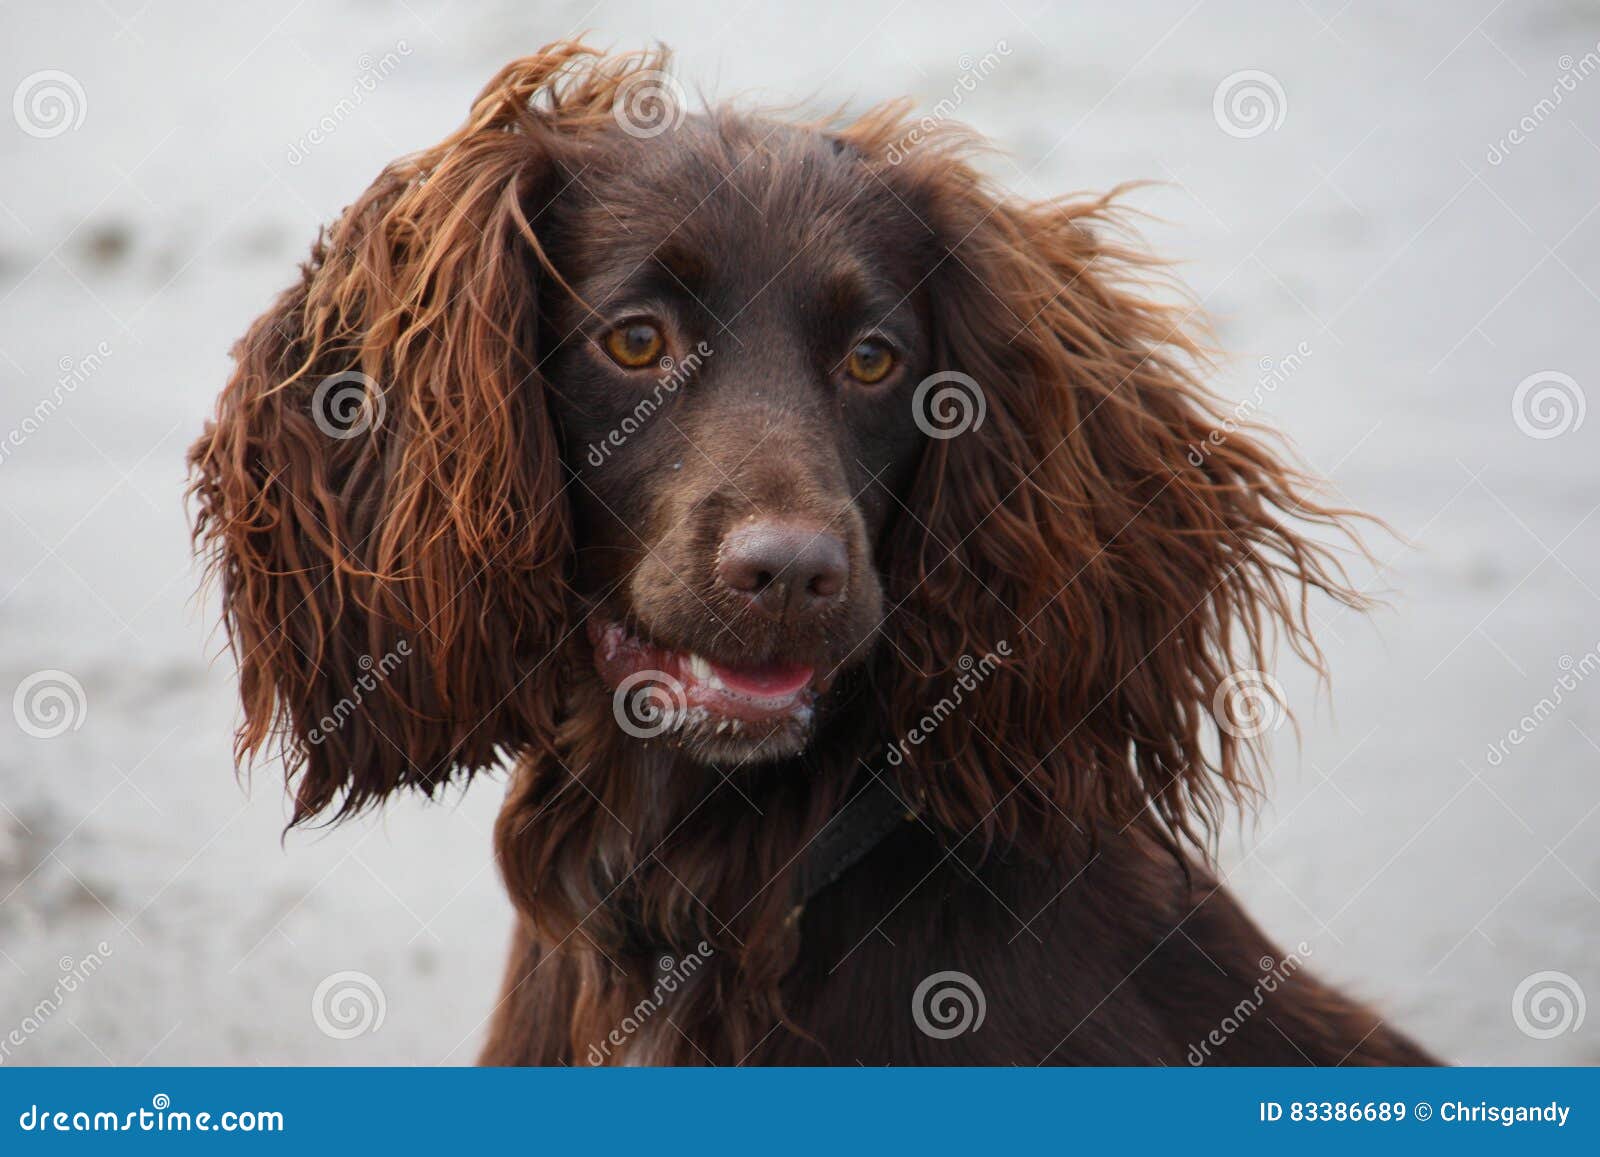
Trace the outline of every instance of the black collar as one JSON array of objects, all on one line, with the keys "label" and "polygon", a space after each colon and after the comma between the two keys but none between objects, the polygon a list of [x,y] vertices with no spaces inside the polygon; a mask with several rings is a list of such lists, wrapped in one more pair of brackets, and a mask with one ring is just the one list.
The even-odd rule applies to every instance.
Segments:
[{"label": "black collar", "polygon": [[881,777],[875,777],[830,818],[812,841],[795,879],[792,909],[788,918],[791,922],[797,919],[809,901],[842,876],[902,825],[917,818],[920,808],[915,802],[909,802]]},{"label": "black collar", "polygon": [[[919,800],[908,801],[886,779],[876,776],[845,803],[822,827],[809,845],[793,881],[791,908],[785,919],[790,926],[799,919],[809,901],[839,879],[902,825],[917,819],[922,808]],[[643,952],[654,952],[665,946],[656,943],[638,915],[630,896],[622,895],[611,902],[623,913],[628,947]]]}]

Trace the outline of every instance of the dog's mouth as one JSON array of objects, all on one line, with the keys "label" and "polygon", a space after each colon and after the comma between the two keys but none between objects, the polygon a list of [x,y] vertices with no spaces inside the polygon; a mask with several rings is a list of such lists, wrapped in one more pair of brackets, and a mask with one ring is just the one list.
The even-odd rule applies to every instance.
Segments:
[{"label": "dog's mouth", "polygon": [[772,754],[785,754],[800,747],[812,721],[816,699],[832,680],[810,663],[780,659],[750,664],[714,660],[698,653],[657,643],[617,622],[591,618],[588,627],[597,672],[613,694],[613,712],[621,729],[639,738],[674,737],[693,741],[702,747],[720,738],[722,752],[748,755],[764,743],[788,735],[790,742],[778,742]]}]

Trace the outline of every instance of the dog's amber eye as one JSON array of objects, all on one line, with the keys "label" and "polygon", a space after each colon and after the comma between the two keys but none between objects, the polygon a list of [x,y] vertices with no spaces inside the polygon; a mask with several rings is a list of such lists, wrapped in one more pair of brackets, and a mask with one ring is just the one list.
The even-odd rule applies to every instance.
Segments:
[{"label": "dog's amber eye", "polygon": [[893,351],[885,342],[875,339],[868,339],[859,343],[852,351],[848,359],[847,368],[851,377],[865,384],[874,384],[884,379],[893,367],[895,360]]},{"label": "dog's amber eye", "polygon": [[612,359],[624,368],[637,369],[653,364],[664,348],[664,339],[659,329],[649,322],[638,321],[622,325],[608,332],[604,339],[605,349]]}]

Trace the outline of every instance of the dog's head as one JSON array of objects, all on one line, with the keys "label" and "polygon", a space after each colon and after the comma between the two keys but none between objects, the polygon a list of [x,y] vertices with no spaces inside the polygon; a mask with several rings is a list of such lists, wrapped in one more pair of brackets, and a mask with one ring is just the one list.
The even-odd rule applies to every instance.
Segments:
[{"label": "dog's head", "polygon": [[391,165],[316,247],[302,279],[244,337],[216,422],[194,448],[199,533],[219,571],[246,711],[241,757],[279,734],[298,782],[297,815],[358,807],[404,785],[428,789],[524,748],[553,748],[563,715],[592,709],[633,742],[671,743],[719,767],[786,757],[810,745],[843,696],[877,697],[886,747],[868,758],[895,766],[949,823],[1022,829],[1155,807],[1177,827],[1237,774],[1244,738],[1226,726],[1208,753],[1212,699],[1237,668],[1258,667],[1265,618],[1302,637],[1291,585],[1338,586],[1323,554],[1286,524],[1286,514],[1323,518],[1272,454],[1213,410],[1184,366],[1194,353],[1174,310],[1155,301],[1137,257],[1107,241],[1112,212],[1105,198],[1026,205],[994,192],[968,160],[964,138],[882,109],[851,124],[798,125],[724,110],[684,116],[656,57],[608,58],[561,44],[508,66],[478,98],[467,125],[437,146]]},{"label": "dog's head", "polygon": [[917,426],[911,396],[934,366],[928,278],[940,257],[939,243],[913,207],[891,195],[866,159],[837,135],[727,114],[689,118],[662,135],[638,138],[617,130],[596,146],[580,176],[544,210],[548,258],[566,282],[545,295],[545,382],[563,442],[578,553],[574,584],[587,602],[596,669],[613,694],[619,727],[677,743],[700,758],[732,763],[791,755],[806,746],[837,682],[865,663],[885,612],[878,543],[898,510],[926,435]]}]

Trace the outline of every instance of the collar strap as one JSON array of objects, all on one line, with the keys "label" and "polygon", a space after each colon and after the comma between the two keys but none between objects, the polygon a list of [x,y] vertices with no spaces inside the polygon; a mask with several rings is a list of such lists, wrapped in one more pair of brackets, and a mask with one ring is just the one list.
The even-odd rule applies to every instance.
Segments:
[{"label": "collar strap", "polygon": [[[794,925],[812,898],[842,877],[902,825],[917,819],[922,809],[920,798],[909,803],[882,778],[875,777],[834,813],[811,842],[795,876],[790,909],[784,923]],[[630,897],[624,896],[613,901],[624,918],[628,945],[642,952],[654,951],[658,946],[641,921]]]},{"label": "collar strap", "polygon": [[793,907],[787,917],[790,924],[798,919],[806,904],[815,896],[837,880],[904,824],[917,818],[921,807],[908,802],[881,778],[875,778],[829,819],[811,844],[795,880]]}]

